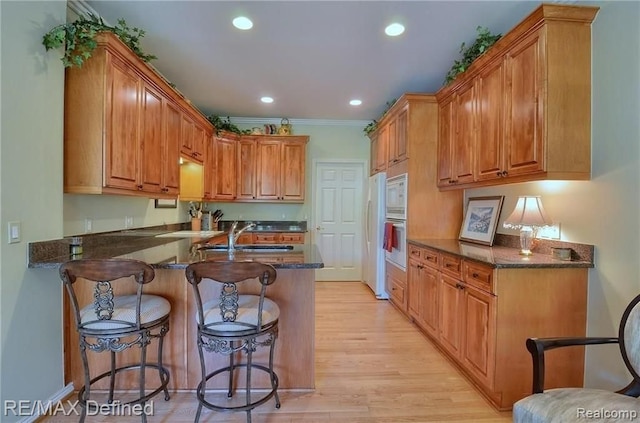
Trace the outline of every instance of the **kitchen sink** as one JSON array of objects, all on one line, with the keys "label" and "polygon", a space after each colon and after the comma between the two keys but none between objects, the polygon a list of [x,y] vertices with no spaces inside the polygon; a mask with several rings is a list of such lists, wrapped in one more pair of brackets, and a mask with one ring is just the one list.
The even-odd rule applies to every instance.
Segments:
[{"label": "kitchen sink", "polygon": [[[269,253],[278,252],[285,252],[293,250],[293,245],[276,245],[254,244],[242,244],[240,245],[236,245],[235,249],[239,252]],[[228,245],[217,244],[213,245],[205,244],[199,248],[199,250],[216,251],[222,252],[224,251],[228,251]]]}]

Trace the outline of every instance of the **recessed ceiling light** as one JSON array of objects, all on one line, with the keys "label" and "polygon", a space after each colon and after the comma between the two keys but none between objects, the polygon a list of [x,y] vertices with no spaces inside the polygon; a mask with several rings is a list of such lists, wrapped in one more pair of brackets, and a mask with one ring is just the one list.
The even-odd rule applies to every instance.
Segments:
[{"label": "recessed ceiling light", "polygon": [[243,30],[247,30],[252,28],[253,26],[253,22],[248,18],[243,16],[239,16],[232,20],[234,26],[239,29]]},{"label": "recessed ceiling light", "polygon": [[261,101],[264,103],[273,103],[274,99],[271,97],[265,96],[261,98]]},{"label": "recessed ceiling light", "polygon": [[401,34],[405,31],[405,27],[401,24],[397,23],[392,23],[385,28],[385,33],[389,36],[397,36]]},{"label": "recessed ceiling light", "polygon": [[349,104],[353,106],[358,106],[362,104],[362,101],[358,99],[352,99],[354,100],[350,100]]}]

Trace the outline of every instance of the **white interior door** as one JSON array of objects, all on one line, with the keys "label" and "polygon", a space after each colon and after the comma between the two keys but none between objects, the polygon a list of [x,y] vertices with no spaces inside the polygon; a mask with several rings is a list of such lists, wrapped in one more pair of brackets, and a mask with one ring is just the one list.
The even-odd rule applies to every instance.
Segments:
[{"label": "white interior door", "polygon": [[316,280],[327,281],[360,281],[362,277],[363,242],[362,238],[364,225],[363,220],[364,162],[316,161],[314,181],[314,211],[313,220],[314,242],[318,247],[324,263],[324,268],[316,271]]}]

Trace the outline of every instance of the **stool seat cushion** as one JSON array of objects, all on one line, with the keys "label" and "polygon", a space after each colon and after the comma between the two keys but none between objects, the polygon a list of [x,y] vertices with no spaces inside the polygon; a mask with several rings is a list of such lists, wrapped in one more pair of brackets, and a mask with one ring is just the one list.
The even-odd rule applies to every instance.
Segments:
[{"label": "stool seat cushion", "polygon": [[[219,300],[214,300],[203,304],[204,321],[205,325],[212,325],[208,329],[222,332],[245,331],[253,327],[257,329],[258,319],[258,308],[260,297],[256,295],[239,295],[238,300],[238,310],[235,322],[223,322],[221,314]],[[268,298],[264,298],[262,314],[262,323],[263,327],[275,322],[279,317],[280,310],[277,304]],[[196,321],[200,317],[196,315]]]},{"label": "stool seat cushion", "polygon": [[636,416],[640,413],[640,399],[605,390],[582,388],[560,388],[546,390],[542,393],[534,394],[515,402],[513,409],[513,423],[531,423],[554,422],[560,423],[571,422],[585,422],[590,418],[599,421],[630,421],[629,416],[619,415],[598,415],[594,413],[615,413],[623,410]]},{"label": "stool seat cushion", "polygon": [[[132,329],[136,323],[136,295],[128,295],[124,296],[115,296],[113,300],[114,305],[111,319],[99,320],[97,318],[94,304],[90,304],[84,307],[80,312],[81,323],[84,324],[86,329],[97,330]],[[170,313],[171,306],[168,300],[163,297],[155,295],[143,295],[141,296],[140,319],[141,325],[153,322],[166,316]]]}]

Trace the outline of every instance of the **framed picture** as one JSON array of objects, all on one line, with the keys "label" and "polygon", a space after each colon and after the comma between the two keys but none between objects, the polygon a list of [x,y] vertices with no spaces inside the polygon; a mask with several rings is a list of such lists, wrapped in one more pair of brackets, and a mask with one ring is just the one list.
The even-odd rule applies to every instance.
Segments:
[{"label": "framed picture", "polygon": [[155,208],[177,208],[177,199],[155,199]]},{"label": "framed picture", "polygon": [[469,198],[466,209],[459,237],[460,240],[491,246],[493,243],[495,233],[499,219],[504,196],[488,196],[486,197],[479,197]]}]

